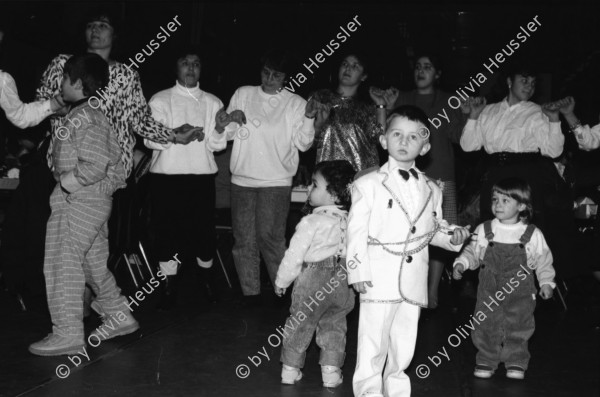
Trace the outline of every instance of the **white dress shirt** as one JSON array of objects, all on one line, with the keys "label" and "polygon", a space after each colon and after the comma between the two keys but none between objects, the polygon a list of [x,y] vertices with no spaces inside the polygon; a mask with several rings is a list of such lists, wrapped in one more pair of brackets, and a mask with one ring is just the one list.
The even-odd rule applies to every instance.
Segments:
[{"label": "white dress shirt", "polygon": [[51,109],[50,100],[51,99],[25,104],[20,100],[15,82],[12,76],[6,72],[0,71],[0,107],[5,111],[7,119],[16,126],[22,129],[37,125],[47,117],[53,113]]},{"label": "white dress shirt", "polygon": [[591,128],[589,125],[585,125],[577,127],[574,131],[576,140],[577,140],[580,149],[587,151],[590,151],[596,149],[600,146],[600,124],[597,125]]},{"label": "white dress shirt", "polygon": [[550,122],[547,116],[542,111],[540,106],[532,102],[522,101],[510,107],[506,98],[498,103],[487,105],[479,116],[477,120],[470,119],[465,126],[459,143],[464,151],[475,151],[484,148],[487,153],[491,154],[499,152],[524,153],[534,153],[540,151],[542,155],[554,158],[559,156],[563,152],[564,137],[561,131],[560,122]]}]

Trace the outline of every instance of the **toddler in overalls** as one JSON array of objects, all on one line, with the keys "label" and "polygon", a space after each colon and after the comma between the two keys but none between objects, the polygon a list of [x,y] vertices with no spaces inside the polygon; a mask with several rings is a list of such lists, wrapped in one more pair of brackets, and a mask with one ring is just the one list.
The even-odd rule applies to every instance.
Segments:
[{"label": "toddler in overalls", "polygon": [[472,340],[478,350],[474,375],[479,378],[488,378],[493,375],[499,363],[504,363],[507,377],[514,379],[523,379],[529,363],[528,341],[535,330],[534,315],[536,292],[533,274],[534,270],[540,286],[540,296],[544,299],[549,299],[553,294],[555,270],[552,265],[553,257],[541,231],[532,224],[528,224],[533,212],[531,204],[531,193],[529,185],[519,178],[507,178],[496,183],[492,189],[492,202],[491,209],[495,218],[478,226],[474,233],[474,237],[454,263],[454,279],[460,279],[464,270],[480,268],[477,301],[473,318],[475,328],[472,333]]},{"label": "toddler in overalls", "polygon": [[344,160],[324,161],[317,165],[313,174],[311,190],[309,194],[309,204],[314,208],[311,214],[304,217],[298,225],[278,271],[275,283],[275,294],[282,296],[291,283],[294,282],[290,315],[282,331],[284,337],[281,354],[282,368],[282,384],[293,384],[301,379],[307,349],[316,330],[316,341],[321,350],[319,363],[321,367],[324,387],[336,387],[342,383],[341,368],[344,364],[347,325],[345,316],[354,308],[355,298],[353,290],[349,288],[347,280],[347,271],[345,267],[346,246],[345,241],[350,194],[349,186],[353,179],[355,173],[350,163]]}]

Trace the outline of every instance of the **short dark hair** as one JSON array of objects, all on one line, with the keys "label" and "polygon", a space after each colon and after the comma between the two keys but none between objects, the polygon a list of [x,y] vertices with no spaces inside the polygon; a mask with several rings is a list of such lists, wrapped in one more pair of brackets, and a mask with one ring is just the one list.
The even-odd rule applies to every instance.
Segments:
[{"label": "short dark hair", "polygon": [[353,48],[343,53],[339,62],[338,67],[338,71],[342,63],[346,58],[350,56],[354,56],[358,61],[363,68],[363,74],[368,77],[370,69],[369,57],[363,49],[357,48]]},{"label": "short dark hair", "polygon": [[510,66],[507,73],[507,77],[508,77],[513,81],[518,74],[524,77],[530,77],[537,78],[538,72],[537,67],[532,63],[527,61],[519,60],[515,60]]},{"label": "short dark hair", "polygon": [[195,46],[191,45],[185,45],[178,48],[175,53],[175,63],[173,69],[176,76],[178,72],[178,61],[183,58],[184,58],[188,55],[197,55],[200,61],[201,68],[203,65],[203,57],[199,48]]},{"label": "short dark hair", "polygon": [[524,223],[529,223],[533,216],[533,211],[531,195],[532,195],[530,186],[527,182],[520,178],[514,177],[503,179],[495,183],[492,188],[492,194],[495,192],[506,195],[514,199],[520,204],[524,204],[526,208],[522,211],[519,212],[519,218]]},{"label": "short dark hair", "polygon": [[63,74],[69,77],[72,83],[80,79],[82,82],[84,96],[89,97],[94,95],[99,89],[107,86],[109,82],[109,70],[108,63],[101,57],[94,53],[86,53],[79,55],[75,55],[68,59],[64,66]]},{"label": "short dark hair", "polygon": [[[403,117],[409,120],[423,124],[428,130],[432,130],[427,116],[424,111],[420,108],[416,106],[412,105],[402,105],[392,110],[391,114],[387,117],[384,135],[390,126],[394,118],[399,117]],[[429,141],[428,136],[425,140]]]},{"label": "short dark hair", "polygon": [[176,52],[175,51],[176,61],[180,59],[184,58],[188,55],[196,55],[200,59],[201,65],[203,62],[203,58],[202,53],[198,47],[191,45],[186,45],[178,48]]},{"label": "short dark hair", "polygon": [[416,54],[418,55],[414,57],[414,61],[415,65],[418,60],[425,57],[429,59],[430,62],[436,70],[437,72],[441,72],[443,69],[443,64],[440,56],[433,52],[423,51],[419,53]]},{"label": "short dark hair", "polygon": [[332,160],[318,163],[315,167],[314,174],[320,173],[327,182],[327,192],[331,194],[337,198],[336,204],[341,206],[345,210],[349,210],[351,203],[351,193],[349,187],[352,182],[356,172],[348,160]]},{"label": "short dark hair", "polygon": [[261,58],[261,68],[265,67],[265,66],[275,71],[285,73],[287,78],[291,77],[295,69],[295,62],[293,56],[287,51],[280,49],[273,49],[265,53]]},{"label": "short dark hair", "polygon": [[88,12],[85,18],[85,26],[91,22],[99,21],[104,22],[108,24],[112,27],[115,34],[118,32],[120,27],[119,20],[115,15],[115,13],[108,9],[96,9]]}]

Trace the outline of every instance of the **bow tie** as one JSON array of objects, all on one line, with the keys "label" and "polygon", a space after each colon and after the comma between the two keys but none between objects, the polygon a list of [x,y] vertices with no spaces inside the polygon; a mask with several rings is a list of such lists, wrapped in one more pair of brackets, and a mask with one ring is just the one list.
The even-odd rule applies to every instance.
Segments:
[{"label": "bow tie", "polygon": [[408,171],[404,171],[406,170],[399,169],[399,173],[404,180],[407,181],[410,177],[412,173],[412,175],[413,177],[418,180],[419,179],[417,171],[413,168],[412,168]]}]

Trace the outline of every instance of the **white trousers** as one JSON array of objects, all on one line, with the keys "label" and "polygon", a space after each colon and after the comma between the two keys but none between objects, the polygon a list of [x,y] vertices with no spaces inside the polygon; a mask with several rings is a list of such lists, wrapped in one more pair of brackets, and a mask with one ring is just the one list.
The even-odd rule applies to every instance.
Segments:
[{"label": "white trousers", "polygon": [[[410,397],[411,389],[410,380],[404,371],[411,362],[414,352],[417,334],[420,307],[405,302],[400,303],[361,303],[359,320],[358,339],[357,364],[353,379],[353,389],[355,397]],[[382,376],[384,365],[385,371]]]}]

